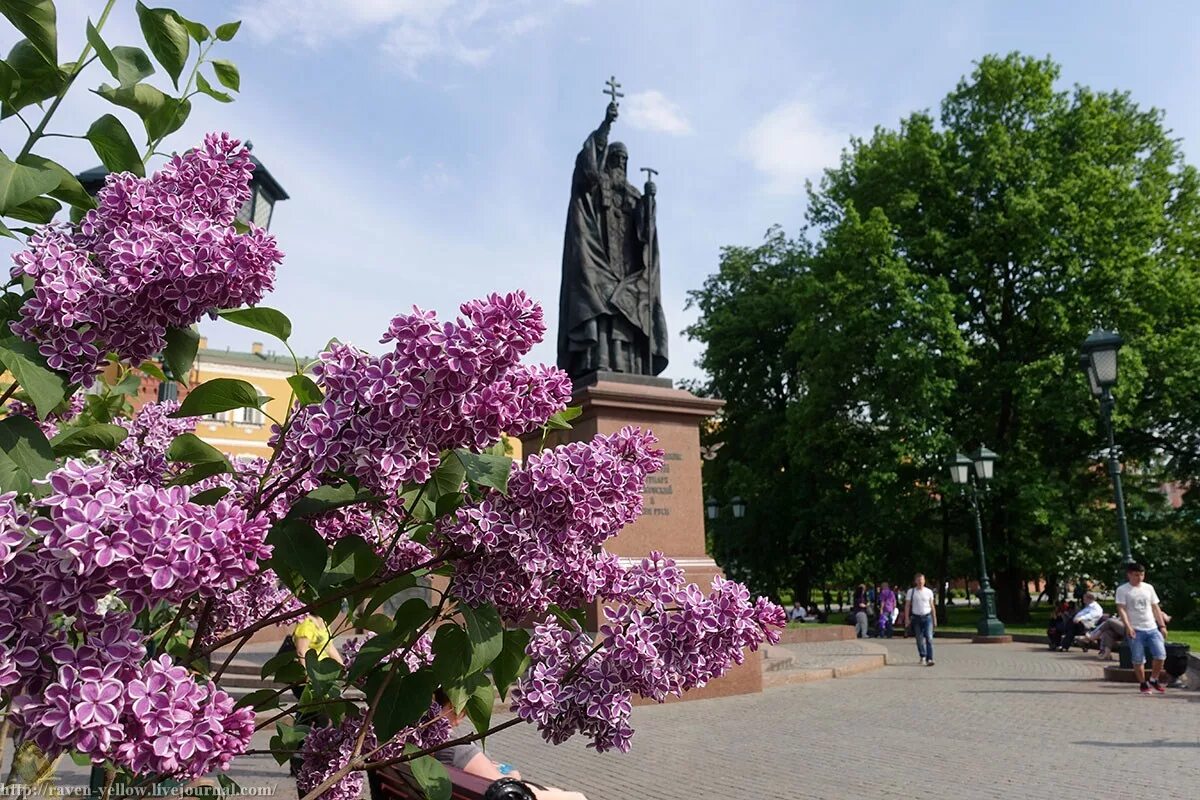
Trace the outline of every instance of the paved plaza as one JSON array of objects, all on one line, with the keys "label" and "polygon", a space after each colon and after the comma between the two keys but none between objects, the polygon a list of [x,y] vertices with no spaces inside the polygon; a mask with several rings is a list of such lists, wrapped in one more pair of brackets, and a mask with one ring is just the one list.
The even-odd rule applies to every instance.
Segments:
[{"label": "paved plaza", "polygon": [[[889,641],[889,667],[855,676],[774,688],[757,695],[638,708],[633,718],[637,732],[631,753],[595,755],[580,740],[550,748],[528,727],[502,733],[493,744],[494,755],[518,763],[526,775],[584,791],[593,800],[691,798],[820,798],[824,800],[927,797],[978,798],[1101,798],[1130,796],[1194,800],[1200,793],[1200,691],[1143,698],[1132,685],[1104,683],[1095,656],[1053,653],[1031,644],[984,645],[938,640],[935,668],[921,668],[911,641]],[[1129,791],[1117,791],[1112,781],[1125,781]]]},{"label": "paved plaza", "polygon": [[[1164,696],[1143,697],[1133,685],[1102,682],[1100,663],[1090,655],[1053,653],[1032,644],[973,645],[965,641],[938,640],[935,668],[919,667],[912,641],[887,641],[889,666],[862,674],[770,688],[762,694],[637,708],[633,714],[636,733],[631,754],[594,754],[579,738],[557,748],[543,743],[534,728],[522,726],[500,733],[488,747],[494,758],[513,762],[531,779],[581,790],[592,800],[752,800],[756,798],[817,798],[824,800],[937,797],[971,800],[978,798],[1102,798],[1134,796],[1159,800],[1192,800],[1200,795],[1200,691],[1176,691]],[[276,797],[294,797],[294,785],[270,757],[240,759],[234,775],[244,786],[273,787]],[[62,782],[86,782],[82,769],[64,761]],[[254,746],[266,747],[268,735],[260,733]],[[1127,789],[1120,792],[1112,782],[1125,782]]]}]

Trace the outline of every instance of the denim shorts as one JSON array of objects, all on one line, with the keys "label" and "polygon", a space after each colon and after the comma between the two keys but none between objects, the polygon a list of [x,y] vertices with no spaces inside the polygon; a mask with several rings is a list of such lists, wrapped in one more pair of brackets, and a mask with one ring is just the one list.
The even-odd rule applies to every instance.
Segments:
[{"label": "denim shorts", "polygon": [[1166,656],[1165,643],[1160,630],[1153,629],[1151,630],[1136,630],[1135,635],[1130,641],[1130,647],[1132,663],[1137,664],[1145,663],[1145,650],[1148,649],[1152,660],[1165,660]]}]

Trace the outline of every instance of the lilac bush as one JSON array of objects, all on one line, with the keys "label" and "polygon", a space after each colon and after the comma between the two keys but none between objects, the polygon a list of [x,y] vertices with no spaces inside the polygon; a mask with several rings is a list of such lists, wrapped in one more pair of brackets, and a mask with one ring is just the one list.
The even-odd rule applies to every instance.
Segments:
[{"label": "lilac bush", "polygon": [[[630,567],[604,549],[607,541],[640,516],[646,479],[664,464],[652,432],[631,428],[531,454],[522,466],[505,456],[503,438],[568,427],[572,383],[560,369],[521,362],[547,332],[541,307],[520,290],[470,300],[448,321],[419,308],[393,318],[374,353],[335,340],[306,371],[298,360],[286,414],[273,425],[269,459],[230,460],[194,435],[198,417],[263,405],[254,386],[228,378],[193,386],[181,403],[149,403],[134,414],[130,400],[143,377],[187,380],[200,319],[216,316],[288,340],[291,322],[262,305],[282,256],[270,234],[235,220],[248,196],[252,165],[247,149],[228,134],[211,134],[146,177],[144,166],[201,93],[224,99],[200,71],[210,64],[226,89],[237,82],[206,55],[237,32],[233,22],[212,31],[169,10],[137,7],[147,29],[182,31],[184,37],[148,37],[153,56],[177,81],[193,41],[200,52],[178,98],[145,87],[158,108],[141,109],[148,133],[146,155],[138,157],[116,117],[99,119],[85,137],[111,171],[94,202],[48,160],[0,161],[11,189],[0,216],[28,220],[35,209],[73,205],[73,221],[42,220],[37,229],[0,232],[25,237],[0,304],[4,467],[0,472],[0,708],[19,747],[50,765],[65,753],[92,762],[113,783],[139,788],[226,772],[263,726],[275,729],[269,750],[282,763],[296,757],[302,796],[357,797],[366,770],[407,761],[431,797],[445,796],[444,770],[429,754],[456,736],[450,719],[466,714],[478,738],[527,721],[555,744],[580,733],[598,750],[630,748],[633,699],[665,700],[716,679],[762,643],[776,641],[784,612],[719,577],[706,591],[688,583],[677,565],[657,553]],[[238,703],[217,686],[228,658],[260,630],[308,616],[323,618],[337,636],[357,627],[372,632],[345,645],[344,666],[316,651],[270,662],[268,676],[294,692],[258,692]],[[569,611],[599,601],[605,608],[599,632],[582,631]],[[398,594],[436,578],[433,598],[391,606]],[[100,49],[98,61],[123,82],[131,79],[114,52]],[[497,694],[508,699],[513,718],[493,726],[490,713]],[[44,136],[55,102],[27,141],[22,156]],[[107,10],[87,42],[96,48]],[[117,90],[102,85],[99,96],[118,102]]]}]

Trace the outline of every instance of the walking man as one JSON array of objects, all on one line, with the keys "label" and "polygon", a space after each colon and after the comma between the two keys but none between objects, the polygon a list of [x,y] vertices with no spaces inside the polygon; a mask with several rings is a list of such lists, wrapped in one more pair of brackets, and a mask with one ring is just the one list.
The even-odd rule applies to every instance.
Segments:
[{"label": "walking man", "polygon": [[908,590],[904,611],[904,622],[906,629],[911,620],[921,664],[925,666],[934,666],[933,651],[933,632],[937,625],[934,592],[925,585],[925,576],[918,572],[914,577],[914,586]]},{"label": "walking man", "polygon": [[[1165,689],[1160,680],[1166,656],[1165,639],[1167,635],[1166,621],[1159,605],[1159,599],[1152,585],[1144,581],[1144,567],[1136,562],[1127,566],[1127,582],[1118,587],[1115,598],[1119,615],[1125,627],[1135,673],[1141,694],[1150,694],[1152,690],[1164,695]],[[1148,683],[1145,674],[1146,649],[1152,660],[1152,674]]]}]

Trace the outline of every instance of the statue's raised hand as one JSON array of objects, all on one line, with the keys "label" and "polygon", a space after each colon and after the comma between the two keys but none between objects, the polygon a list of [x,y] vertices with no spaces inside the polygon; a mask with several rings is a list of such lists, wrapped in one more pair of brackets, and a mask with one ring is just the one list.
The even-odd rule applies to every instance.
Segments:
[{"label": "statue's raised hand", "polygon": [[610,124],[616,120],[619,116],[618,107],[615,102],[610,102],[607,107],[606,112],[606,117],[605,119],[606,123]]}]

